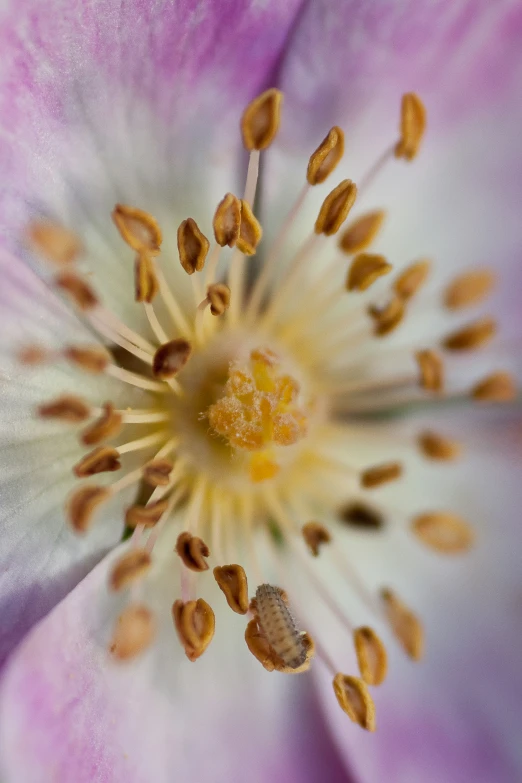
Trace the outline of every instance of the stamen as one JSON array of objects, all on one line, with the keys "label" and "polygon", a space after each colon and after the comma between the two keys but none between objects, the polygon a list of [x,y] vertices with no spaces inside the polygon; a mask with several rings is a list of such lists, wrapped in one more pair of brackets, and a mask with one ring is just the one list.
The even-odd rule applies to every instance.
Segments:
[{"label": "stamen", "polygon": [[346,219],[356,199],[357,193],[357,187],[351,180],[345,179],[335,188],[329,194],[325,199],[322,205],[314,227],[315,234],[322,234],[329,236],[335,234]]},{"label": "stamen", "polygon": [[48,362],[55,358],[55,354],[42,346],[36,345],[28,345],[19,349],[16,355],[17,361],[26,366],[37,366]]},{"label": "stamen", "polygon": [[239,237],[241,221],[241,202],[234,194],[227,193],[218,206],[215,213],[213,221],[213,227],[215,239],[218,245],[222,247],[226,246],[233,247],[236,243]]},{"label": "stamen", "polygon": [[376,237],[382,226],[386,214],[384,210],[376,210],[362,215],[350,224],[340,237],[339,246],[342,251],[347,254],[355,254],[364,251],[369,247]]},{"label": "stamen", "polygon": [[419,435],[418,440],[419,446],[425,456],[435,460],[450,461],[459,457],[462,450],[461,446],[457,441],[448,438],[432,431],[425,431]]},{"label": "stamen", "polygon": [[76,533],[81,534],[86,533],[91,524],[92,518],[98,506],[110,497],[110,491],[103,487],[95,485],[81,486],[70,495],[67,506],[67,515],[70,523]]},{"label": "stamen", "polygon": [[83,430],[81,437],[82,443],[86,445],[96,445],[102,441],[115,436],[120,432],[122,425],[122,416],[120,412],[115,411],[114,406],[109,401],[102,406],[103,413],[98,419]]},{"label": "stamen", "polygon": [[365,683],[369,685],[376,686],[381,685],[386,676],[387,670],[387,653],[384,644],[372,628],[366,626],[355,629],[354,634],[354,641],[360,673]]},{"label": "stamen", "polygon": [[118,619],[109,649],[112,656],[120,661],[127,661],[133,659],[142,653],[151,645],[156,633],[156,622],[151,610],[146,606],[138,604],[131,604],[124,611]]},{"label": "stamen", "polygon": [[398,598],[394,592],[387,588],[383,588],[380,594],[386,616],[390,624],[392,630],[395,636],[409,657],[416,661],[422,658],[424,651],[424,635],[421,623],[411,610]]},{"label": "stamen", "polygon": [[73,423],[78,423],[83,421],[91,415],[91,409],[89,405],[80,398],[72,395],[63,395],[47,403],[40,405],[37,410],[39,416],[43,418],[52,418]]},{"label": "stamen", "polygon": [[383,337],[389,334],[400,325],[405,315],[405,308],[404,301],[400,296],[395,296],[382,308],[372,305],[368,306],[368,313],[375,323],[374,330],[374,335],[378,337]]},{"label": "stamen", "polygon": [[394,284],[394,290],[398,296],[405,300],[411,299],[424,284],[428,276],[431,266],[431,262],[425,258],[411,264],[399,275]]},{"label": "stamen", "polygon": [[203,269],[210,245],[208,240],[200,230],[197,224],[192,218],[188,218],[181,223],[178,229],[177,236],[177,241],[180,260],[183,269],[190,275]]},{"label": "stamen", "polygon": [[209,549],[202,539],[192,535],[190,532],[182,532],[178,537],[175,549],[186,568],[195,572],[200,572],[208,570],[209,566],[205,559],[210,555]]},{"label": "stamen", "polygon": [[313,556],[317,558],[321,545],[331,542],[331,536],[327,528],[319,523],[315,522],[310,522],[303,525],[302,530],[303,537],[308,548]]},{"label": "stamen", "polygon": [[314,186],[325,181],[336,167],[344,154],[344,133],[340,127],[334,126],[310,157],[307,172],[307,180],[310,185]]},{"label": "stamen", "polygon": [[491,292],[496,281],[494,272],[489,269],[481,269],[477,270],[472,270],[455,278],[445,290],[443,299],[445,307],[451,310],[457,310],[476,305],[483,301]]},{"label": "stamen", "polygon": [[55,283],[74,303],[81,311],[88,311],[94,309],[99,303],[98,299],[94,291],[89,284],[78,275],[71,272],[63,272],[55,276]]},{"label": "stamen", "polygon": [[133,529],[142,524],[146,528],[152,527],[157,524],[168,507],[169,503],[168,499],[162,499],[144,506],[138,505],[134,505],[127,509],[125,516],[125,522],[126,526]]},{"label": "stamen", "polygon": [[248,202],[242,199],[241,204],[241,212],[240,231],[236,242],[237,248],[243,255],[255,255],[257,247],[262,237],[262,228],[259,222],[255,216]]},{"label": "stamen", "polygon": [[185,602],[178,600],[173,604],[172,611],[175,627],[188,659],[194,661],[202,655],[212,640],[215,628],[215,615],[210,605],[200,598],[195,601],[189,601]]},{"label": "stamen", "polygon": [[148,572],[152,564],[151,556],[145,549],[135,548],[121,556],[114,565],[109,576],[109,587],[114,591],[119,591],[135,583],[143,578]]},{"label": "stamen", "polygon": [[135,284],[135,300],[138,302],[145,302],[150,304],[158,294],[160,289],[159,282],[155,273],[155,268],[149,255],[145,253],[139,253],[135,261],[135,274],[134,278]]},{"label": "stamen", "polygon": [[395,148],[395,156],[410,161],[414,159],[419,151],[426,127],[426,110],[420,98],[414,93],[408,93],[403,95],[401,107],[401,120],[400,127],[401,137]]},{"label": "stamen", "polygon": [[356,528],[369,529],[375,530],[382,529],[384,525],[384,520],[383,516],[379,511],[360,501],[353,501],[339,510],[339,517],[341,521]]},{"label": "stamen", "polygon": [[167,486],[170,480],[170,476],[174,466],[172,462],[163,458],[155,459],[146,464],[143,469],[143,478],[146,483],[153,487],[163,486]]},{"label": "stamen", "polygon": [[415,356],[420,370],[420,386],[428,391],[441,392],[444,385],[444,369],[442,359],[435,351],[427,349],[422,351],[416,352]]},{"label": "stamen", "polygon": [[103,472],[112,472],[121,469],[120,452],[113,448],[102,446],[96,448],[91,452],[83,457],[73,468],[74,474],[79,478],[83,478]]},{"label": "stamen", "polygon": [[435,512],[419,515],[412,521],[412,531],[424,544],[436,551],[446,554],[460,554],[468,551],[474,542],[475,537],[470,525],[457,515],[446,512]]},{"label": "stamen", "polygon": [[441,344],[446,350],[455,351],[473,350],[486,344],[495,336],[497,329],[496,322],[490,318],[484,318],[476,321],[446,337]]},{"label": "stamen", "polygon": [[187,363],[192,351],[191,345],[185,338],[178,338],[166,343],[158,348],[154,356],[152,368],[153,374],[156,378],[163,380],[171,379],[179,373]]},{"label": "stamen", "polygon": [[106,350],[97,346],[89,347],[91,346],[70,346],[64,350],[64,357],[69,361],[77,365],[85,371],[95,374],[100,374],[105,370],[110,360],[110,356]]},{"label": "stamen", "polygon": [[352,260],[349,270],[346,282],[346,287],[348,291],[365,291],[380,277],[390,272],[392,267],[382,255],[371,254],[367,253],[360,253]]},{"label": "stamen", "polygon": [[361,486],[368,489],[377,487],[401,477],[403,472],[402,464],[395,462],[393,462],[366,469],[361,475]]},{"label": "stamen", "polygon": [[37,220],[30,223],[27,230],[27,241],[30,248],[47,260],[58,265],[67,265],[77,260],[83,250],[82,242],[75,233],[56,223],[45,220]]},{"label": "stamen", "polygon": [[243,615],[247,613],[249,605],[248,594],[248,586],[246,574],[242,566],[235,564],[220,566],[215,567],[213,571],[214,578],[225,596],[228,606],[236,613]]},{"label": "stamen", "polygon": [[122,238],[131,248],[139,253],[145,251],[155,255],[159,252],[162,241],[162,235],[161,230],[156,220],[148,213],[140,209],[126,205],[117,204],[112,213],[113,220]]},{"label": "stamen", "polygon": [[272,88],[267,90],[251,101],[244,111],[241,121],[241,128],[244,146],[248,151],[266,149],[272,142],[279,128],[281,108],[283,95],[280,90]]},{"label": "stamen", "polygon": [[339,673],[334,677],[333,684],[334,691],[338,702],[341,708],[350,719],[368,731],[375,731],[376,726],[375,721],[375,706],[367,687],[361,679],[351,676]]},{"label": "stamen", "polygon": [[207,290],[207,300],[210,305],[210,313],[215,316],[220,316],[227,310],[230,305],[230,298],[231,294],[230,289],[225,283],[216,283],[209,286]]},{"label": "stamen", "polygon": [[517,395],[517,387],[513,376],[506,372],[496,372],[487,377],[475,385],[471,392],[471,396],[478,401],[489,402],[508,402],[514,400]]}]

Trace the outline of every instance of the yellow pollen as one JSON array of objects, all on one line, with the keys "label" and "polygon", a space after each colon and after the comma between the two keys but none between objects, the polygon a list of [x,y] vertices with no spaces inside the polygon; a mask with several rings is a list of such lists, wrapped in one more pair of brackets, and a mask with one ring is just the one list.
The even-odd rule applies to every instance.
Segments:
[{"label": "yellow pollen", "polygon": [[250,462],[250,476],[253,482],[264,481],[276,475],[279,469],[276,459],[276,447],[293,445],[307,435],[307,413],[298,403],[301,388],[293,377],[281,371],[279,360],[274,353],[267,349],[250,352],[250,361],[243,367],[232,367],[225,387],[225,395],[209,408],[208,417],[211,427],[226,439],[233,448],[253,453]]}]

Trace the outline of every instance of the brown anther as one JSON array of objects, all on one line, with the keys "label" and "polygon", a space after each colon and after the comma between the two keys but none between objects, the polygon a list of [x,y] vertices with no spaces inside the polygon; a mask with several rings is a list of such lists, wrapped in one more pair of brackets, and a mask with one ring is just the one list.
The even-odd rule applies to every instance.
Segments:
[{"label": "brown anther", "polygon": [[442,391],[444,384],[444,368],[442,358],[433,350],[428,349],[416,352],[415,357],[417,361],[420,372],[420,377],[419,382],[421,387],[429,391],[438,392]]},{"label": "brown anther", "polygon": [[518,390],[515,380],[512,375],[506,372],[496,372],[487,377],[475,385],[471,392],[471,396],[476,400],[486,402],[508,402],[516,399]]},{"label": "brown anther", "polygon": [[331,535],[327,528],[321,524],[316,522],[308,522],[302,526],[302,535],[309,550],[314,557],[318,556],[321,545],[331,542]]},{"label": "brown anther", "polygon": [[143,478],[146,483],[152,487],[165,486],[169,484],[170,475],[173,469],[173,464],[169,459],[160,458],[151,461],[144,466],[143,471]]},{"label": "brown anther", "polygon": [[87,311],[92,309],[98,305],[99,301],[95,293],[89,284],[79,276],[71,272],[63,272],[55,276],[55,285],[66,293],[78,308],[83,311]]},{"label": "brown anther", "polygon": [[119,661],[130,661],[145,651],[152,643],[156,634],[156,622],[153,614],[148,607],[138,604],[130,604],[118,618],[109,647],[110,654]]},{"label": "brown anther", "polygon": [[136,257],[134,278],[135,284],[135,301],[142,302],[151,303],[157,295],[159,291],[159,284],[151,257],[146,253],[141,253]]},{"label": "brown anther", "polygon": [[178,228],[177,235],[177,242],[180,261],[183,268],[189,275],[202,270],[209,250],[209,241],[200,230],[196,222],[191,217],[182,222]]},{"label": "brown anther", "polygon": [[391,271],[392,267],[382,255],[365,253],[359,253],[352,261],[347,275],[346,286],[347,290],[351,291],[355,290],[360,291],[365,291],[380,277],[387,274]]},{"label": "brown anther", "polygon": [[378,337],[383,337],[389,334],[397,328],[402,321],[405,315],[405,306],[404,301],[400,296],[395,296],[383,307],[379,307],[375,305],[369,305],[368,309],[368,313],[374,321],[374,334]]},{"label": "brown anther", "polygon": [[40,405],[37,410],[39,416],[43,418],[53,418],[73,423],[78,423],[83,421],[89,417],[90,413],[90,407],[81,398],[71,395],[64,395],[49,402]]},{"label": "brown anther", "polygon": [[72,527],[77,533],[82,534],[88,530],[94,513],[99,505],[109,498],[110,494],[108,490],[102,487],[95,485],[87,485],[79,488],[70,495],[67,505],[67,513],[68,519]]},{"label": "brown anther", "polygon": [[427,119],[424,105],[420,98],[414,93],[408,93],[402,96],[401,110],[400,131],[401,137],[395,147],[395,156],[410,161],[414,159],[418,153],[425,132]]},{"label": "brown anther", "polygon": [[215,628],[215,615],[210,605],[200,598],[196,601],[192,600],[185,603],[180,600],[175,601],[172,608],[172,613],[177,633],[189,660],[194,661],[202,655],[212,640]]},{"label": "brown anther", "polygon": [[351,526],[362,529],[371,529],[375,530],[380,529],[384,526],[384,518],[380,512],[366,504],[360,501],[354,501],[339,510],[339,517],[341,521]]},{"label": "brown anther", "polygon": [[455,332],[446,337],[442,343],[443,347],[447,350],[454,351],[461,351],[472,350],[488,343],[495,335],[497,328],[496,322],[490,318],[482,318]]},{"label": "brown anther", "polygon": [[190,344],[185,338],[177,338],[159,347],[154,355],[152,369],[153,375],[157,378],[164,380],[172,378],[178,374],[186,364],[191,354],[192,349]]},{"label": "brown anther", "polygon": [[77,259],[83,249],[80,239],[71,231],[58,224],[44,220],[36,220],[29,224],[27,231],[27,239],[29,247],[47,260],[58,265],[70,264]]},{"label": "brown anther", "polygon": [[105,446],[99,446],[82,458],[73,468],[74,474],[79,478],[83,478],[103,472],[112,472],[121,469],[120,454],[116,449]]},{"label": "brown anther", "polygon": [[19,362],[26,366],[37,366],[46,363],[53,355],[49,350],[37,345],[28,345],[19,349],[16,355]]},{"label": "brown anther", "polygon": [[227,601],[228,605],[234,612],[242,615],[246,614],[249,608],[248,587],[246,574],[241,565],[233,564],[214,567],[213,574],[218,585],[224,594]]},{"label": "brown anther", "polygon": [[94,374],[100,374],[105,370],[110,361],[110,357],[107,351],[101,347],[97,346],[70,346],[64,350],[64,357],[69,361],[78,366],[85,371]]},{"label": "brown anther", "polygon": [[261,150],[266,148],[270,145],[278,131],[280,122],[281,107],[283,96],[281,90],[270,88],[251,101],[242,115],[241,124],[243,143],[247,150]]},{"label": "brown anther", "polygon": [[315,223],[314,230],[316,234],[323,234],[327,236],[331,236],[337,232],[346,219],[356,199],[357,193],[357,187],[351,180],[345,179],[335,188],[328,194],[323,203]]},{"label": "brown anther", "polygon": [[125,515],[125,522],[126,526],[133,529],[139,525],[142,525],[147,528],[152,527],[161,519],[168,507],[168,499],[163,499],[144,506],[140,505],[135,505],[128,508]]},{"label": "brown anther", "polygon": [[424,634],[422,625],[415,615],[396,595],[391,589],[383,588],[380,593],[387,619],[395,636],[409,657],[416,661],[420,660],[423,656],[424,652]]},{"label": "brown anther", "polygon": [[218,245],[222,247],[226,246],[233,247],[236,243],[240,233],[241,215],[241,201],[234,195],[228,192],[217,206],[213,221],[213,227],[215,239]]},{"label": "brown anther", "polygon": [[432,431],[425,431],[419,435],[418,440],[419,447],[425,456],[431,459],[443,461],[450,461],[455,459],[460,456],[462,450],[460,445],[457,441],[448,438]]},{"label": "brown anther", "polygon": [[363,728],[371,732],[375,731],[376,726],[375,713],[375,706],[372,698],[365,683],[359,678],[338,673],[333,680],[333,687],[338,702],[341,708],[349,718]]},{"label": "brown anther", "polygon": [[362,472],[360,479],[361,486],[368,489],[374,488],[399,478],[402,476],[403,469],[401,464],[396,462],[392,462],[369,468]]},{"label": "brown anther", "polygon": [[355,629],[354,634],[354,642],[360,673],[365,683],[374,686],[380,685],[385,679],[387,672],[387,654],[386,649],[382,641],[373,629],[366,626]]},{"label": "brown anther", "polygon": [[365,250],[369,247],[376,237],[381,228],[386,214],[384,210],[376,210],[364,214],[351,223],[341,236],[339,243],[340,249],[347,254],[352,254],[359,253]]},{"label": "brown anther", "polygon": [[126,205],[117,204],[112,213],[113,220],[122,238],[131,248],[139,253],[144,251],[155,255],[159,253],[162,240],[162,235],[161,230],[156,220],[148,213],[140,209]]},{"label": "brown anther", "polygon": [[476,305],[483,301],[491,292],[496,281],[495,275],[493,271],[488,269],[475,269],[458,276],[449,284],[444,293],[443,301],[446,308],[453,310],[457,310]]},{"label": "brown anther", "polygon": [[201,538],[194,536],[189,532],[185,531],[180,534],[177,539],[175,550],[186,567],[191,570],[197,572],[207,571],[209,567],[205,559],[211,554],[208,547]]},{"label": "brown anther", "polygon": [[[296,666],[289,666],[279,657],[269,642],[260,624],[258,617],[256,615],[247,625],[245,632],[245,640],[250,651],[268,672],[276,670],[282,673],[293,674],[298,674],[308,670],[310,666],[312,658],[315,652],[315,648],[313,640],[306,632],[300,635],[300,644],[303,649],[303,662]],[[251,601],[251,607],[256,604]]]},{"label": "brown anther", "polygon": [[340,127],[334,126],[310,157],[307,170],[307,180],[309,184],[313,186],[324,182],[336,167],[344,154],[344,133]]},{"label": "brown anther", "polygon": [[445,512],[433,512],[419,515],[412,521],[412,531],[425,545],[438,552],[446,554],[460,554],[468,551],[474,542],[474,532],[468,523],[456,514]]},{"label": "brown anther", "polygon": [[152,564],[150,553],[146,550],[141,548],[133,548],[117,560],[111,570],[109,577],[109,585],[112,590],[119,591],[138,581],[144,577],[149,570]]},{"label": "brown anther", "polygon": [[408,300],[413,297],[426,281],[431,267],[431,262],[426,259],[422,259],[409,265],[398,277],[394,283],[394,290],[396,294],[404,300]]},{"label": "brown anther", "polygon": [[210,313],[215,316],[220,316],[229,308],[231,292],[229,286],[223,283],[216,283],[209,286],[207,290],[207,298],[210,304]]},{"label": "brown anther", "polygon": [[241,200],[241,213],[240,232],[236,244],[238,249],[245,255],[255,255],[257,247],[262,237],[262,228],[259,222],[255,216],[248,202]]},{"label": "brown anther", "polygon": [[103,412],[100,417],[84,429],[81,436],[81,440],[84,445],[96,445],[102,441],[115,436],[120,432],[122,425],[122,415],[115,410],[111,402],[103,404],[102,408]]}]

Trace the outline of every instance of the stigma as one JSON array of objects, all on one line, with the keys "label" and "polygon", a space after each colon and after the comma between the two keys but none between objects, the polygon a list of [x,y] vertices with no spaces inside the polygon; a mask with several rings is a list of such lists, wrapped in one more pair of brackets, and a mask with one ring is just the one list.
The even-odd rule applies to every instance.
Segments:
[{"label": "stigma", "polygon": [[[402,460],[383,456],[377,438],[374,460],[361,465],[357,438],[374,437],[364,426],[368,416],[403,404],[459,398],[480,403],[509,402],[517,393],[511,375],[497,366],[462,389],[454,385],[445,358],[484,349],[497,335],[493,318],[473,319],[412,347],[393,349],[394,372],[384,370],[389,338],[426,307],[454,315],[483,304],[494,285],[491,270],[472,270],[456,278],[437,298],[423,289],[433,264],[426,258],[414,259],[396,272],[385,253],[374,250],[387,215],[383,209],[366,210],[363,196],[385,167],[415,160],[422,147],[428,119],[420,97],[410,92],[402,98],[398,134],[358,183],[346,177],[327,189],[294,256],[285,259],[286,241],[313,195],[334,173],[346,153],[342,128],[330,128],[303,168],[303,188],[266,249],[265,232],[254,209],[259,170],[279,129],[284,96],[273,88],[254,99],[242,116],[239,130],[250,159],[243,193],[225,193],[206,228],[189,215],[177,227],[174,259],[164,253],[163,231],[157,219],[142,207],[116,204],[111,217],[122,244],[133,252],[128,291],[144,317],[132,325],[107,307],[84,270],[89,260],[85,241],[72,229],[37,218],[27,229],[27,246],[50,268],[49,283],[99,339],[90,345],[19,345],[18,359],[29,371],[45,372],[55,363],[110,380],[129,403],[83,399],[81,382],[42,402],[35,414],[41,419],[77,429],[79,452],[70,469],[80,483],[64,501],[68,523],[76,535],[88,535],[94,524],[102,524],[108,502],[119,503],[125,551],[113,560],[106,588],[127,598],[107,643],[108,654],[125,666],[156,644],[158,621],[151,588],[159,549],[179,575],[179,592],[172,596],[171,626],[187,659],[196,664],[210,647],[221,612],[232,611],[245,617],[244,646],[268,672],[301,674],[315,664],[329,670],[337,703],[350,719],[369,732],[377,727],[371,688],[380,685],[387,675],[387,651],[381,632],[397,643],[411,660],[420,660],[424,649],[423,624],[407,601],[385,583],[374,593],[344,551],[353,528],[377,537],[394,511],[387,504],[389,487],[409,479]],[[469,522],[446,508],[421,509],[404,523],[413,540],[439,554],[458,555],[468,551],[475,539]],[[321,641],[322,615],[314,615],[291,576],[290,562],[352,642],[352,673],[344,673]],[[450,432],[421,431],[410,445],[421,460],[452,464],[464,451]],[[343,580],[368,615],[368,624],[354,625],[331,573]],[[248,265],[261,247],[263,263],[252,284]],[[189,301],[176,295],[180,275],[188,281]],[[329,563],[325,572],[315,570],[318,557]],[[316,257],[329,253],[329,261],[318,267]],[[256,547],[262,535],[270,556]]]}]

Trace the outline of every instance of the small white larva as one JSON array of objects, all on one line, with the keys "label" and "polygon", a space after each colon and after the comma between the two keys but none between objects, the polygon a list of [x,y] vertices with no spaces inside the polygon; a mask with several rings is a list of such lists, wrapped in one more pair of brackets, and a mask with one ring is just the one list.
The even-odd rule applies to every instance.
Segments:
[{"label": "small white larva", "polygon": [[257,588],[256,597],[258,620],[268,642],[274,651],[287,667],[297,669],[305,663],[307,656],[307,652],[302,633],[297,629],[295,621],[287,606],[280,589],[268,584],[263,584]]}]

